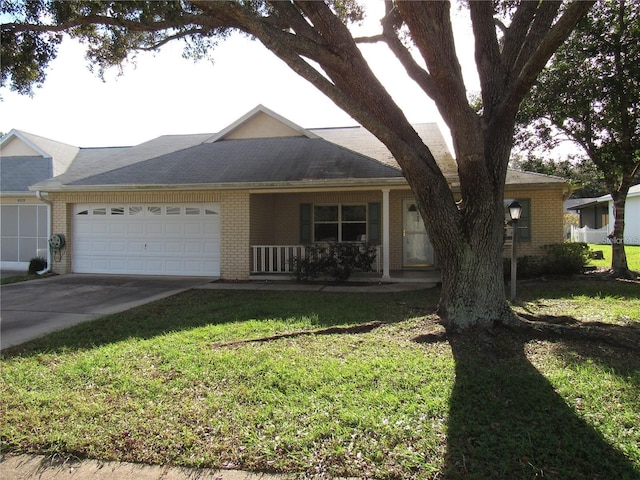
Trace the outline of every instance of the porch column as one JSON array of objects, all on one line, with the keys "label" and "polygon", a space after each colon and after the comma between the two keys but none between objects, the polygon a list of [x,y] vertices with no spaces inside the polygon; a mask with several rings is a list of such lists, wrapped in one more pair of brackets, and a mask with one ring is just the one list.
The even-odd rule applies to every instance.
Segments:
[{"label": "porch column", "polygon": [[389,229],[390,231],[389,204],[389,197],[390,189],[382,189],[383,197],[382,209],[383,225],[382,231],[383,235],[382,243],[383,249],[383,271],[382,280],[390,280],[390,245],[389,247],[390,236]]}]

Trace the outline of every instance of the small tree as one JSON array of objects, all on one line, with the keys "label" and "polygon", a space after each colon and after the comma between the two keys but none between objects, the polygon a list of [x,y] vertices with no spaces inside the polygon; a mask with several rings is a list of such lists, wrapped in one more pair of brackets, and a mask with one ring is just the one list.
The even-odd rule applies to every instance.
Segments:
[{"label": "small tree", "polygon": [[640,159],[640,51],[640,2],[625,0],[601,0],[580,23],[567,42],[555,54],[549,67],[543,71],[530,96],[525,100],[519,116],[521,145],[526,145],[522,138],[529,136],[531,128],[535,133],[534,141],[539,140],[548,150],[556,145],[557,134],[569,139],[580,147],[600,172],[614,203],[614,227],[610,237],[613,251],[611,271],[617,277],[636,277],[629,271],[624,245],[625,205],[629,188],[639,179]]}]

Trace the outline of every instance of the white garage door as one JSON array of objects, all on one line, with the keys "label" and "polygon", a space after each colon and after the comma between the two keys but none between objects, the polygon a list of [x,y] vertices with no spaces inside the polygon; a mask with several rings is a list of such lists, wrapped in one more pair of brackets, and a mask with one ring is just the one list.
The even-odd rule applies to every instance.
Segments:
[{"label": "white garage door", "polygon": [[144,204],[74,205],[72,270],[77,273],[144,274],[153,275],[220,276],[220,206],[215,204]]}]

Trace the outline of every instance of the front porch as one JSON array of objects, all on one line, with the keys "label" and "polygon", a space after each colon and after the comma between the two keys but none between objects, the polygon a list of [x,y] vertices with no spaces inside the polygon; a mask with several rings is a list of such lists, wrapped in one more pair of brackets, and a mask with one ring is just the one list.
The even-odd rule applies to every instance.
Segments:
[{"label": "front porch", "polygon": [[250,224],[248,270],[251,279],[288,280],[295,278],[295,258],[306,258],[308,245],[320,245],[326,243],[375,244],[375,259],[371,272],[352,274],[353,281],[368,282],[415,282],[440,283],[440,274],[433,250],[409,189],[405,187],[392,189],[370,189],[265,193],[251,193],[250,198]]}]

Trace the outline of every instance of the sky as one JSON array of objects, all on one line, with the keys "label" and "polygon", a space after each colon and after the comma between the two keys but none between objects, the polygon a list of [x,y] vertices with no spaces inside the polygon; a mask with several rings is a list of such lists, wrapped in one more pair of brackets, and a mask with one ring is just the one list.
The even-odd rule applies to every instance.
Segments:
[{"label": "sky", "polygon": [[[241,35],[235,35],[219,45],[213,53],[214,63],[204,60],[198,62],[182,58],[182,44],[170,43],[158,53],[138,53],[136,63],[126,65],[121,72],[114,70],[107,71],[104,82],[89,70],[82,45],[67,38],[61,46],[58,57],[50,66],[44,86],[36,89],[32,97],[20,95],[5,88],[0,89],[0,132],[7,133],[13,128],[81,147],[120,146],[135,145],[164,134],[215,133],[233,122],[259,104],[263,105],[304,128],[337,127],[356,125],[355,121],[258,42]],[[433,103],[407,76],[395,58],[383,44],[368,44],[361,47],[372,68],[410,121],[416,123],[437,122],[446,139],[450,142],[448,130]],[[457,49],[469,90],[478,90],[473,59],[473,44],[466,12],[457,12],[454,7]],[[383,2],[367,2],[368,19],[358,31],[359,35],[377,33]]]}]

